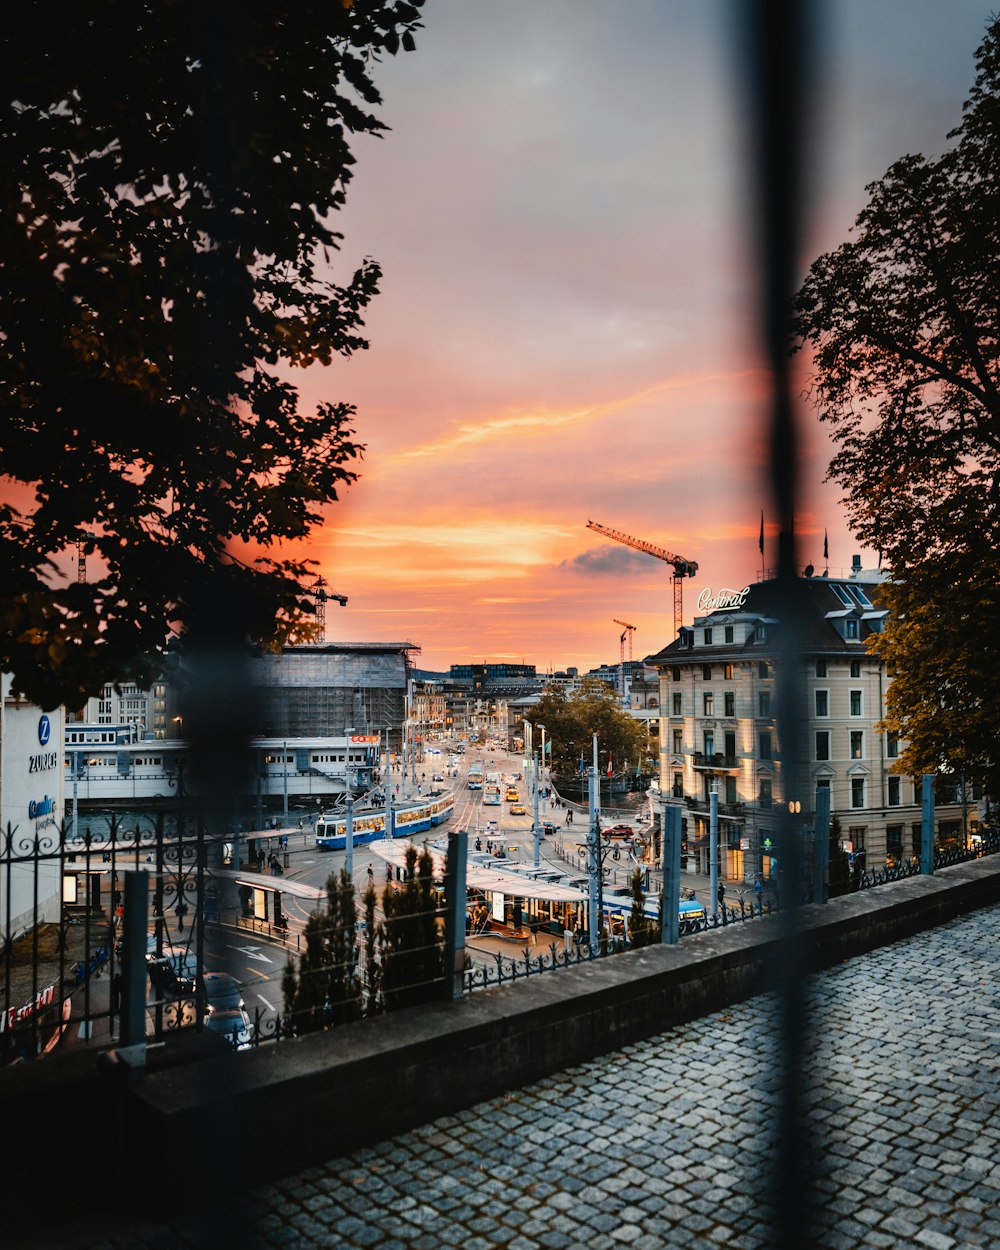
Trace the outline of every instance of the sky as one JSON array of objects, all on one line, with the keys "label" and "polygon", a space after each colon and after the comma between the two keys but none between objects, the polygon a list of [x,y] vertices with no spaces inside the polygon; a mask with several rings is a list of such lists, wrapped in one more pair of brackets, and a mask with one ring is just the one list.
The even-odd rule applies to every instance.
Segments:
[{"label": "sky", "polygon": [[[483,661],[534,662],[540,671],[618,661],[620,620],[633,624],[633,657],[653,654],[673,639],[672,567],[586,529],[590,518],[698,563],[698,575],[685,582],[684,620],[690,622],[700,591],[741,588],[777,559],[766,481],[768,378],[759,353],[746,102],[740,84],[739,6],[715,0],[514,0],[497,4],[427,0],[415,52],[387,59],[375,73],[387,135],[355,142],[356,170],[338,226],[345,238],[333,272],[345,279],[367,254],[384,267],[381,291],[367,317],[368,352],[294,376],[306,402],[345,401],[357,405],[356,435],[367,446],[359,480],[331,507],[307,552],[348,606],[327,606],[328,640],[413,641],[419,668]],[[818,10],[815,108],[810,119],[810,194],[800,259],[802,277],[815,257],[843,243],[866,198],[864,188],[906,152],[941,153],[974,79],[974,55],[990,16],[987,4],[962,0],[830,0]],[[828,531],[830,574],[877,560],[851,537],[836,486],[823,482],[831,448],[806,400],[800,404],[802,505],[796,523],[801,559],[823,568],[823,534]],[[761,509],[768,531],[763,565],[758,548]]]}]

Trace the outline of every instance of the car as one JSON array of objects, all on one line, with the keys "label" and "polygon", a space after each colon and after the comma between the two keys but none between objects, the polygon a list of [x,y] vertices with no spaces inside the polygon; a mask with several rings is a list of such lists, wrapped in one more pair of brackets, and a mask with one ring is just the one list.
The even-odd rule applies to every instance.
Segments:
[{"label": "car", "polygon": [[235,1049],[249,1049],[253,1027],[248,1014],[242,1007],[238,1009],[218,1011],[205,1016],[203,1023],[206,1030],[218,1035]]},{"label": "car", "polygon": [[443,782],[445,779],[442,773],[434,773],[432,776],[432,782]]},{"label": "car", "polygon": [[605,831],[605,835],[614,838],[621,838],[632,837],[634,834],[633,826],[625,823],[617,823]]},{"label": "car", "polygon": [[543,834],[552,835],[556,834],[556,825],[548,821],[544,821],[541,826]]},{"label": "car", "polygon": [[221,972],[205,972],[202,978],[203,997],[207,1009],[211,1014],[242,1009],[245,1005],[239,984],[231,975]]},{"label": "car", "polygon": [[512,804],[509,810],[511,815],[527,815],[527,810],[521,802]]}]

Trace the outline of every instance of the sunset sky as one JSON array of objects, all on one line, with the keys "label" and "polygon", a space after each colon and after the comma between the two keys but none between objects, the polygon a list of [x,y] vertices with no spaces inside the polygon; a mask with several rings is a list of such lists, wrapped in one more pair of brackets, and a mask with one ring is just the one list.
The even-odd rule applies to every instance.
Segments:
[{"label": "sunset sky", "polygon": [[[389,135],[355,145],[356,171],[339,227],[346,236],[336,270],[343,278],[368,254],[386,271],[367,323],[369,352],[295,378],[309,400],[348,400],[358,406],[357,436],[368,446],[361,475],[313,538],[311,554],[349,606],[328,608],[329,640],[411,640],[421,647],[418,666],[435,669],[476,660],[526,660],[544,669],[618,660],[618,618],[635,624],[634,656],[655,652],[672,639],[671,568],[586,530],[587,519],[642,537],[700,564],[699,576],[685,583],[685,620],[690,620],[699,590],[741,586],[759,577],[759,510],[768,512],[768,563],[773,561],[761,428],[768,392],[757,351],[743,98],[737,89],[737,6],[710,0],[508,0],[503,5],[429,0],[416,52],[387,61],[376,73]],[[842,242],[866,199],[864,188],[905,152],[939,153],[960,118],[990,6],[963,0],[833,0],[821,7],[819,111],[812,124],[812,197],[801,266]],[[802,558],[822,567],[823,527],[829,531],[831,573],[849,567],[856,551],[834,488],[822,482],[829,453],[824,431],[803,405],[805,506],[797,523]]]}]

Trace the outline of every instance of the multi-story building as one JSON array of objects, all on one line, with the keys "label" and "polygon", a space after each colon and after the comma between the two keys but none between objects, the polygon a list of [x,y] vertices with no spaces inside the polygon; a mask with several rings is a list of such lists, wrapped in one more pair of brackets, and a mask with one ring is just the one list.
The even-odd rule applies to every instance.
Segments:
[{"label": "multi-story building", "polygon": [[137,738],[151,737],[156,740],[180,736],[180,720],[176,691],[160,678],[145,691],[133,682],[126,682],[117,687],[113,683],[106,684],[100,694],[90,698],[78,712],[70,714],[68,719],[93,725],[130,726],[133,736]]},{"label": "multi-story building", "polygon": [[[681,630],[676,640],[646,661],[659,672],[661,790],[664,798],[682,806],[685,851],[700,871],[708,867],[710,795],[717,792],[722,870],[725,877],[741,880],[773,875],[778,806],[795,804],[805,828],[813,825],[816,791],[830,790],[831,812],[840,818],[844,847],[870,869],[919,855],[921,843],[920,781],[892,771],[901,744],[879,729],[889,678],[882,663],[865,648],[868,635],[881,629],[886,613],[874,604],[873,593],[881,574],[862,571],[858,559],[849,578],[803,577],[806,622],[797,641],[805,703],[799,723],[803,740],[797,744],[806,794],[787,794],[782,772],[782,746],[776,714],[776,662],[781,651],[778,582],[763,581],[716,601],[722,604]],[[962,810],[951,787],[938,789],[935,836],[941,844],[961,839]]]}]

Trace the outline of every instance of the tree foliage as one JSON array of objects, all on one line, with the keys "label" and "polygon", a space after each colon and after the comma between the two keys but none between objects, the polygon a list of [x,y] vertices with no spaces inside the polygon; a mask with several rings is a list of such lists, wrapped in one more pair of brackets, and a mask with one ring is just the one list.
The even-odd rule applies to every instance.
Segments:
[{"label": "tree foliage", "polygon": [[[170,622],[186,622],[208,596],[229,603],[256,640],[280,639],[310,612],[311,563],[282,554],[281,543],[303,538],[357,473],[352,404],[325,399],[313,409],[302,404],[289,372],[364,349],[363,314],[379,286],[380,268],[369,258],[338,279],[331,265],[342,239],[333,226],[352,175],[352,137],[383,132],[371,70],[383,53],[412,48],[421,0],[336,0],[320,5],[244,4],[237,13],[210,4],[194,18],[185,6],[116,0],[64,22],[34,0],[28,0],[0,40],[6,104],[0,112],[0,338],[0,469],[6,478],[0,536],[5,575],[0,604],[5,644],[0,667],[14,673],[17,687],[44,705],[78,704],[107,680],[154,676]],[[77,542],[90,560],[86,584],[74,579]]]},{"label": "tree foliage", "polygon": [[441,909],[433,883],[433,858],[425,848],[419,855],[415,847],[409,846],[406,852],[406,879],[402,889],[397,892],[392,886],[386,886],[383,896],[384,927],[383,931],[382,984],[385,1009],[389,1011],[403,1008],[437,997],[444,974],[444,960]]},{"label": "tree foliage", "polygon": [[357,970],[357,913],[353,883],[345,867],[339,874],[331,874],[326,883],[326,907],[308,917],[305,930],[305,948],[299,959],[297,969],[291,958],[287,963],[282,982],[284,1005],[283,1026],[287,1032],[300,1035],[347,1023],[360,1018],[363,1012],[363,1000]]},{"label": "tree foliage", "polygon": [[1000,21],[993,19],[977,55],[977,78],[947,152],[935,159],[906,154],[869,188],[870,201],[857,219],[853,239],[815,261],[795,303],[797,342],[810,349],[813,367],[811,394],[837,445],[829,476],[843,487],[854,533],[881,553],[893,579],[883,598],[891,613],[887,630],[872,645],[896,674],[890,691],[888,725],[910,741],[898,767],[911,772],[961,767],[996,792],[997,669],[983,647],[995,631],[995,588],[1000,578],[1000,313]]},{"label": "tree foliage", "polygon": [[[568,695],[560,688],[546,689],[532,711],[530,719],[533,725],[545,725],[547,754],[553,773],[565,775],[578,772],[581,754],[586,768],[592,763],[592,736],[596,731],[603,769],[609,751],[616,772],[628,767],[633,770],[645,762],[649,749],[649,740],[646,728],[621,708],[615,695],[604,682],[594,678],[585,678],[578,688]],[[536,748],[540,748],[540,734],[535,733]]]}]

